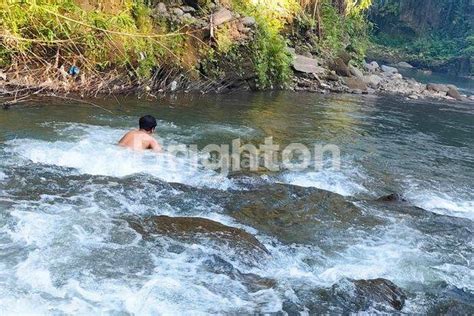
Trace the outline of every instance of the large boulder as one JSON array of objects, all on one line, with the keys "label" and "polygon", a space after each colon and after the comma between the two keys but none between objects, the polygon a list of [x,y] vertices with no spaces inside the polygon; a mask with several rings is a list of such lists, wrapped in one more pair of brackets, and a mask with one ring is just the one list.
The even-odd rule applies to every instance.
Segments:
[{"label": "large boulder", "polygon": [[129,220],[129,225],[146,239],[151,239],[155,236],[159,235],[185,242],[201,244],[208,244],[209,241],[220,246],[225,246],[241,252],[256,254],[267,254],[269,253],[265,246],[258,241],[254,236],[241,229],[225,225],[208,219],[196,217],[179,217],[157,216],[153,216],[140,220]]},{"label": "large boulder", "polygon": [[294,57],[293,61],[292,66],[296,71],[303,73],[318,74],[322,74],[326,72],[325,68],[319,66],[319,62],[317,59],[311,58],[301,55],[296,54]]},{"label": "large boulder", "polygon": [[367,311],[372,307],[377,307],[378,310],[393,311],[401,311],[405,303],[406,297],[405,293],[396,285],[387,279],[377,278],[379,279],[363,280],[344,279],[333,285],[332,292],[335,300],[347,310],[353,312]]}]

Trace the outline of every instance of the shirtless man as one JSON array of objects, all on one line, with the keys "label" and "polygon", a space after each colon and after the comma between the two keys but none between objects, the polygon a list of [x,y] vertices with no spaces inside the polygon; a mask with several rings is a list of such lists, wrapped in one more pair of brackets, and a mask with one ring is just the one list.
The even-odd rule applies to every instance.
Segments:
[{"label": "shirtless man", "polygon": [[133,130],[124,135],[120,141],[119,140],[119,145],[125,147],[138,151],[147,150],[149,149],[155,152],[162,152],[162,148],[158,142],[151,136],[154,132],[157,125],[156,119],[152,115],[146,115],[139,119],[139,130]]}]

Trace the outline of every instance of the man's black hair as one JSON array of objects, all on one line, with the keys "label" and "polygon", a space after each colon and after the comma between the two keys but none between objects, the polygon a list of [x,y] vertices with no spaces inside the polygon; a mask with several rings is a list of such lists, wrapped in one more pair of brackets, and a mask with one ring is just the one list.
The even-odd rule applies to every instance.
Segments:
[{"label": "man's black hair", "polygon": [[157,123],[155,117],[154,117],[150,115],[145,115],[139,119],[139,128],[144,130],[146,131],[150,131],[157,127]]}]

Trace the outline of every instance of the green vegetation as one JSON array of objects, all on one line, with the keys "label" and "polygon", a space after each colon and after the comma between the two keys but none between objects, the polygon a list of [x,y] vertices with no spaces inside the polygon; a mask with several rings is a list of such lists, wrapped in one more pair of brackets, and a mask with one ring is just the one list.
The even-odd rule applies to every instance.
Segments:
[{"label": "green vegetation", "polygon": [[5,1],[0,4],[0,25],[2,32],[2,39],[0,49],[0,64],[4,67],[10,65],[26,65],[30,67],[39,67],[47,65],[75,65],[86,71],[94,72],[110,69],[132,71],[138,78],[145,78],[150,76],[152,67],[159,65],[161,60],[166,56],[173,53],[169,48],[180,34],[157,34],[149,14],[149,8],[139,1],[123,1],[107,10],[84,9],[71,0],[61,1],[54,1]]},{"label": "green vegetation", "polygon": [[[397,55],[406,60],[428,67],[442,64],[458,58],[464,58],[468,59],[473,56],[474,46],[472,39],[474,35],[473,30],[473,16],[469,9],[469,0],[434,0],[428,3],[417,3],[401,0],[376,0],[369,17],[376,24],[372,40],[378,47],[375,52],[391,52],[391,55]],[[471,68],[471,74],[474,69]]]},{"label": "green vegetation", "polygon": [[279,1],[267,1],[253,2],[246,0],[233,0],[232,4],[235,10],[243,15],[251,16],[255,17],[257,24],[257,30],[255,39],[250,45],[249,49],[257,76],[257,87],[262,89],[274,86],[283,86],[291,79],[291,71],[290,67],[292,58],[287,49],[287,41],[283,35],[282,31],[295,15],[299,7],[297,2],[293,0]]},{"label": "green vegetation", "polygon": [[[344,9],[341,13],[332,0],[262,0],[258,1],[244,0],[232,0],[231,3],[234,10],[244,15],[255,17],[258,25],[255,39],[246,52],[250,53],[257,76],[257,87],[262,89],[274,86],[285,86],[291,78],[291,71],[290,67],[292,59],[287,49],[288,45],[288,39],[292,33],[304,34],[298,41],[313,44],[313,51],[325,58],[331,58],[348,49],[352,52],[356,60],[361,61],[368,46],[368,37],[370,26],[367,22],[364,11],[370,4],[372,0],[354,1],[344,2]],[[219,47],[225,47],[220,52],[241,61],[242,57],[239,51],[239,47],[230,48],[227,35],[223,31]],[[314,34],[311,39],[306,34]],[[318,29],[321,34],[316,34]]]},{"label": "green vegetation", "polygon": [[[348,50],[359,60],[364,56],[367,45],[368,26],[364,12],[372,0],[230,0],[222,1],[224,5],[242,16],[253,16],[256,21],[252,38],[247,41],[235,40],[235,25],[220,25],[216,32],[217,45],[213,46],[203,35],[196,36],[191,25],[186,25],[185,18],[178,21],[172,17],[152,13],[153,1],[137,0],[76,1],[72,0],[42,0],[6,1],[0,2],[0,67],[19,72],[40,72],[49,78],[48,71],[52,71],[51,77],[61,77],[57,70],[63,66],[62,74],[74,65],[86,76],[100,78],[113,71],[117,77],[128,77],[137,83],[146,82],[159,67],[173,67],[186,71],[199,70],[211,79],[221,79],[224,70],[222,60],[243,73],[249,71],[249,63],[256,78],[255,86],[260,89],[285,86],[291,79],[292,71],[290,67],[292,58],[287,48],[291,37],[297,32],[295,45],[307,43],[312,44],[312,52],[326,58],[334,57],[344,50]],[[210,0],[200,0],[196,2],[201,8],[198,15],[204,17],[211,13],[209,8]]]}]

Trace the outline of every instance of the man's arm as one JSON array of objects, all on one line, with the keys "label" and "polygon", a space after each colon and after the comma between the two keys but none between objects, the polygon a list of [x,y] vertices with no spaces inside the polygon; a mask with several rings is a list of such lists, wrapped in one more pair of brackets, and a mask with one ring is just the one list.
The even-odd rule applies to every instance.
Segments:
[{"label": "man's arm", "polygon": [[151,138],[150,143],[150,149],[154,151],[155,152],[159,153],[163,152],[162,146],[158,143],[155,139]]}]

